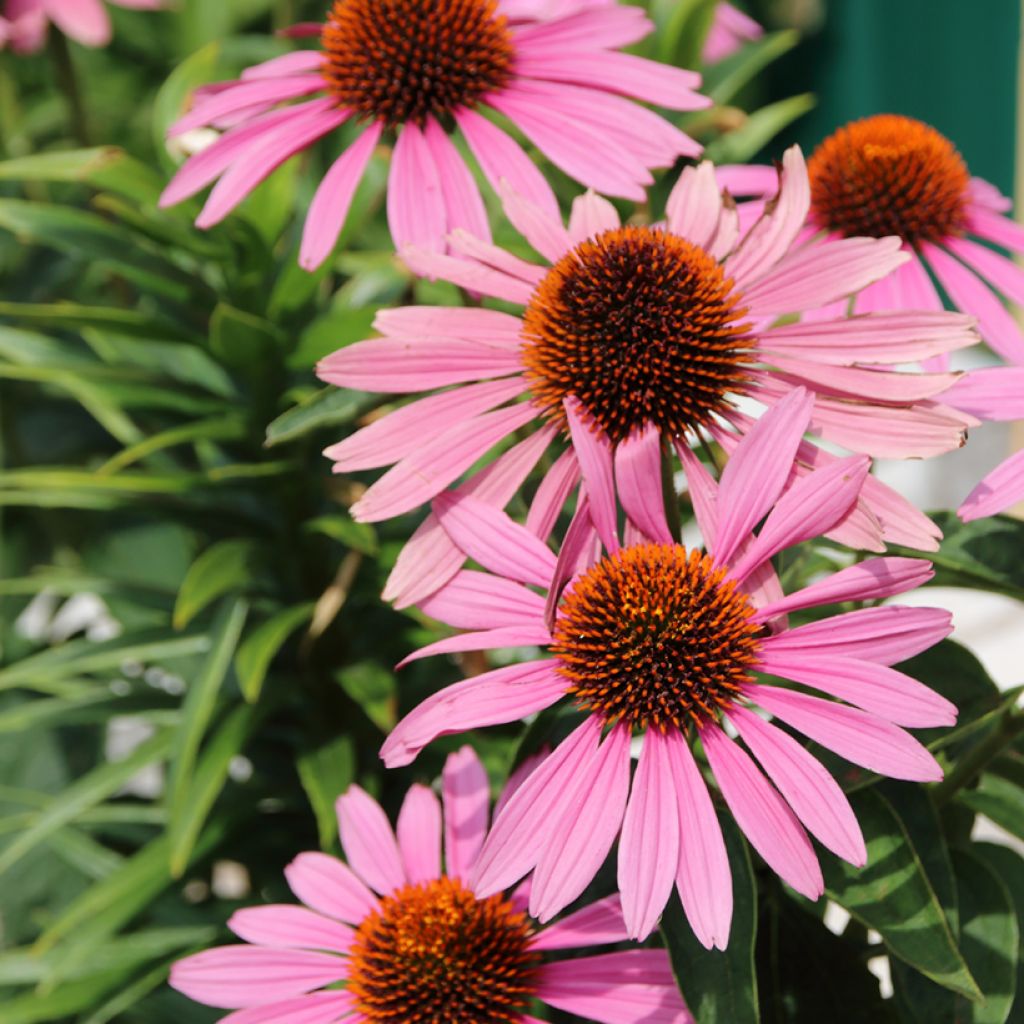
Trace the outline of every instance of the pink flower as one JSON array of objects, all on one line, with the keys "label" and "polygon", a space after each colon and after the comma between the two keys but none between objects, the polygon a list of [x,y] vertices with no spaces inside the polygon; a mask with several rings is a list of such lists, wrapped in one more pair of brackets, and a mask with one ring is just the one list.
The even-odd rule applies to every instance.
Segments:
[{"label": "pink flower", "polygon": [[174,135],[205,125],[231,126],[216,143],[187,161],[164,192],[163,205],[175,204],[219,179],[196,223],[203,228],[217,223],[277,166],[349,120],[362,125],[359,135],[326,173],[308,212],[300,256],[301,265],[312,270],[330,255],[375,145],[386,131],[398,131],[388,184],[387,217],[396,244],[443,250],[445,233],[460,228],[488,239],[488,221],[479,189],[448,129],[457,128],[483,173],[495,188],[503,178],[552,217],[559,209],[550,185],[518,144],[480,112],[488,108],[504,116],[564,172],[587,185],[625,198],[642,199],[652,168],[669,166],[680,156],[695,156],[701,147],[667,121],[632,100],[642,100],[680,111],[702,108],[710,102],[695,92],[700,75],[616,51],[646,36],[652,25],[640,8],[604,0],[394,0],[336,0],[325,24],[303,29],[320,35],[319,49],[291,53],[245,71],[240,80],[210,89],[172,129]]},{"label": "pink flower", "polygon": [[[989,246],[994,245],[1024,254],[1024,229],[1006,216],[1011,204],[992,184],[969,175],[968,168],[951,142],[930,126],[905,116],[884,114],[849,123],[827,138],[810,157],[811,200],[805,237],[900,236],[908,260],[897,270],[857,295],[852,311],[863,313],[897,309],[942,310],[944,305],[929,275],[931,270],[957,309],[976,317],[982,338],[1005,359],[1018,364],[1024,363],[1024,336],[998,295],[1024,305],[1024,271]],[[770,196],[774,190],[775,170],[767,167],[733,167],[718,169],[718,181],[736,195]],[[932,366],[945,369],[946,360],[939,357]],[[756,204],[747,215],[756,216]]]},{"label": "pink flower", "polygon": [[[45,42],[47,26],[51,21],[66,35],[85,46],[94,47],[106,46],[112,37],[110,20],[101,0],[5,0],[0,17],[0,51],[7,43],[17,53],[34,53],[41,49]],[[144,10],[155,10],[162,6],[162,0],[109,0],[109,2],[124,8]]]},{"label": "pink flower", "polygon": [[[539,1024],[527,1012],[532,998],[590,1021],[631,1024],[640,1017],[665,1024],[691,1024],[692,1018],[680,998],[665,950],[639,949],[558,960],[559,952],[615,943],[627,938],[617,897],[598,901],[541,930],[525,914],[529,887],[479,898],[470,880],[487,833],[490,791],[485,771],[471,748],[465,747],[447,759],[442,786],[443,808],[430,788],[412,785],[397,820],[397,838],[379,804],[355,785],[337,803],[341,842],[348,863],[318,852],[302,853],[284,870],[290,887],[304,905],[255,906],[235,912],[228,925],[246,943],[209,950],[177,962],[171,972],[171,985],[202,1004],[237,1010],[222,1019],[224,1024],[330,1024],[343,1020],[373,1024],[404,1024],[411,1019],[427,1021],[456,1019],[491,1024]],[[523,779],[518,772],[505,796]]]},{"label": "pink flower", "polygon": [[[718,192],[710,163],[685,170],[669,199],[665,227],[622,226],[612,204],[592,193],[576,198],[569,224],[505,188],[505,214],[546,261],[534,264],[458,229],[450,235],[451,255],[410,248],[403,255],[413,271],[453,282],[468,290],[526,308],[520,316],[485,308],[413,307],[380,312],[374,325],[385,337],[352,345],[322,360],[317,373],[340,387],[402,394],[449,388],[409,404],[325,451],[340,473],[394,464],[352,508],[356,518],[373,522],[408,512],[444,490],[504,439],[531,423],[540,428],[464,485],[491,504],[506,505],[545,450],[567,438],[571,443],[535,500],[528,525],[544,537],[579,474],[581,434],[595,439],[603,460],[628,473],[628,440],[651,426],[667,440],[688,444],[707,434],[730,452],[754,421],[735,404],[741,397],[768,406],[801,385],[815,393],[811,432],[850,450],[877,456],[924,458],[959,446],[969,417],[948,409],[939,397],[955,381],[954,375],[896,372],[888,367],[974,343],[970,317],[938,311],[903,311],[801,323],[778,323],[780,315],[813,310],[867,287],[908,261],[898,238],[854,238],[795,244],[806,220],[810,194],[803,158],[796,147],[785,154],[779,194],[771,210],[741,234],[735,205]],[[871,477],[855,512],[836,528],[835,540],[871,550],[883,550],[882,540],[935,549],[937,531],[926,517]],[[427,522],[400,558],[385,595],[403,605],[423,598],[460,567],[434,522]],[[833,458],[809,441],[797,453],[804,471]],[[571,396],[580,403],[582,423],[572,427],[562,404]]]},{"label": "pink flower", "polygon": [[[726,803],[751,844],[786,883],[813,900],[824,891],[821,871],[807,832],[843,859],[860,866],[867,860],[862,835],[847,798],[819,761],[776,723],[787,725],[857,765],[902,780],[935,781],[943,774],[931,754],[902,727],[951,726],[957,710],[948,700],[891,666],[929,647],[950,633],[950,613],[938,608],[866,607],[790,628],[787,613],[839,602],[879,599],[911,589],[932,576],[929,561],[887,557],[864,560],[786,596],[771,566],[772,555],[831,529],[852,506],[870,467],[864,456],[838,460],[794,480],[792,462],[812,414],[812,396],[798,388],[767,412],[738,445],[717,486],[688,448],[680,448],[707,553],[678,544],[667,525],[659,474],[660,440],[650,428],[631,447],[629,482],[618,486],[627,521],[625,546],[618,544],[614,495],[592,439],[583,463],[586,493],[558,556],[505,513],[467,495],[444,495],[433,504],[444,530],[487,572],[463,571],[419,607],[433,617],[466,631],[412,655],[537,645],[547,656],[477,675],[428,697],[398,724],[380,751],[388,767],[406,765],[435,737],[518,720],[570,698],[586,718],[513,795],[497,817],[470,878],[478,895],[498,892],[532,871],[529,912],[544,922],[582,893],[618,838],[618,881],[628,934],[643,938],[653,929],[675,884],[696,937],[707,947],[725,947],[731,922],[731,880],[722,834],[691,745],[698,739]],[[838,700],[825,699],[756,678],[757,672],[792,681]],[[630,754],[634,733],[643,738],[638,765],[631,779]]]},{"label": "pink flower", "polygon": [[714,12],[713,21],[705,43],[702,58],[705,63],[715,63],[738,51],[746,42],[755,40],[763,36],[763,28],[754,20],[731,4],[723,1],[717,4]]}]

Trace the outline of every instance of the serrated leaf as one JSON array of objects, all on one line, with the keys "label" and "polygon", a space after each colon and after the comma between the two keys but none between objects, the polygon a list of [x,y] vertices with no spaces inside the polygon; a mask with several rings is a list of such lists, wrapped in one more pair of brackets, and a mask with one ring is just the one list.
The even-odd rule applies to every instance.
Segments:
[{"label": "serrated leaf", "polygon": [[859,869],[830,856],[822,861],[827,895],[867,927],[880,932],[889,952],[946,988],[976,1000],[981,999],[981,993],[956,945],[949,923],[910,838],[888,801],[874,788],[851,794],[850,799],[864,835],[868,852],[868,865]]},{"label": "serrated leaf", "polygon": [[295,440],[319,429],[344,425],[352,422],[379,400],[379,396],[333,387],[326,387],[295,407],[282,414],[268,425],[265,444],[269,447]]},{"label": "serrated leaf", "polygon": [[282,610],[269,618],[249,633],[240,644],[235,659],[235,670],[243,696],[250,704],[258,701],[266,675],[273,659],[290,635],[312,616],[315,604],[310,602]]},{"label": "serrated leaf", "polygon": [[758,1024],[760,1017],[757,980],[754,960],[758,910],[756,885],[745,843],[731,820],[723,820],[722,824],[729,860],[733,889],[733,914],[728,947],[723,951],[705,949],[695,937],[675,890],[662,917],[661,929],[679,987],[697,1024]]},{"label": "serrated leaf", "polygon": [[216,599],[231,591],[243,588],[254,579],[253,567],[255,548],[249,540],[232,540],[218,542],[199,555],[188,570],[177,596],[172,620],[175,629],[182,629],[200,612]]}]

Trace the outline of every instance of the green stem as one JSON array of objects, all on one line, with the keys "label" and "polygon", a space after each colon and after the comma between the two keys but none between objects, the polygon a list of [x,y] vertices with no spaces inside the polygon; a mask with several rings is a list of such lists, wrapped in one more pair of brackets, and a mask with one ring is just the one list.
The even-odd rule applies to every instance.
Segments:
[{"label": "green stem", "polygon": [[78,78],[66,38],[60,31],[52,30],[49,33],[49,50],[55,69],[58,85],[63,94],[68,107],[71,134],[82,147],[88,147],[90,143],[90,135],[87,114]]},{"label": "green stem", "polygon": [[1024,713],[1009,707],[988,737],[969,750],[945,779],[933,788],[932,793],[937,806],[943,806],[962,789],[971,784],[984,770],[995,759],[1024,731]]}]

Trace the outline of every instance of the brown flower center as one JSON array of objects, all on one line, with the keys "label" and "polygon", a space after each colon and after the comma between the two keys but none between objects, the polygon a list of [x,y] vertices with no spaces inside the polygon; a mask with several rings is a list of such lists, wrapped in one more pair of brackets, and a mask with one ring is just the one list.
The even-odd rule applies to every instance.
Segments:
[{"label": "brown flower center", "polygon": [[473,107],[485,94],[502,89],[509,81],[514,52],[506,17],[497,15],[497,0],[336,0],[321,33],[325,59],[322,72],[339,105],[353,110],[364,118],[380,119],[390,127],[410,121],[422,126],[428,114],[444,119],[463,107]]},{"label": "brown flower center", "polygon": [[601,560],[575,583],[563,601],[555,626],[552,647],[560,670],[580,706],[613,722],[621,720],[635,727],[684,728],[689,722],[699,725],[731,705],[743,683],[751,681],[750,670],[757,656],[759,627],[751,621],[753,605],[705,554],[676,545],[643,544],[626,548]]},{"label": "brown flower center", "polygon": [[961,156],[949,140],[925,123],[897,115],[878,115],[850,123],[822,142],[808,162],[814,215],[824,226],[845,236],[860,235],[874,237],[898,235],[911,245],[937,241],[963,231],[970,176]]},{"label": "brown flower center", "polygon": [[536,986],[540,954],[529,950],[532,932],[527,918],[500,895],[480,900],[457,879],[445,878],[406,886],[381,900],[380,909],[360,923],[351,952],[348,989],[356,997],[358,1011],[373,1024],[516,1024],[522,1020]]},{"label": "brown flower center", "polygon": [[644,227],[612,229],[580,244],[560,259],[540,282],[524,314],[523,360],[534,398],[556,422],[564,422],[563,398],[574,395],[613,442],[621,442],[636,428],[653,423],[666,435],[679,437],[707,423],[729,406],[728,393],[744,388],[751,359],[749,324],[741,322],[746,311],[718,262],[703,249],[665,231]]}]

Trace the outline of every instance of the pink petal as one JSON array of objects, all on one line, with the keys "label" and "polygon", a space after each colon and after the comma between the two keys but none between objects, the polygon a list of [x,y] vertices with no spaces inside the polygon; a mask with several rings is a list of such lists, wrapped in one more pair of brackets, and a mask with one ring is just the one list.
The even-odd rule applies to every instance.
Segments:
[{"label": "pink petal", "polygon": [[496,126],[475,111],[464,108],[455,114],[456,121],[473,153],[495,192],[499,192],[503,179],[517,193],[555,219],[560,218],[558,202],[545,177],[517,143]]},{"label": "pink petal", "polygon": [[544,600],[538,594],[513,581],[472,570],[463,570],[442,588],[419,604],[419,608],[426,614],[456,628],[476,630],[509,626],[527,626],[543,621]]},{"label": "pink petal", "polygon": [[521,344],[521,321],[519,317],[495,310],[472,307],[403,306],[402,307],[378,310],[374,320],[374,327],[386,335],[413,337],[426,336],[459,338],[465,340],[474,340],[491,347],[518,350]]},{"label": "pink petal", "polygon": [[317,375],[326,382],[345,388],[390,393],[417,392],[448,385],[522,373],[522,364],[518,355],[500,347],[492,347],[477,341],[452,338],[403,338],[389,337],[357,342],[326,357],[317,364]]},{"label": "pink petal", "polygon": [[325,80],[317,73],[286,78],[261,79],[234,84],[229,88],[199,105],[172,125],[168,133],[172,137],[215,123],[225,117],[253,106],[265,103],[272,104],[289,100],[321,91]]},{"label": "pink petal", "polygon": [[808,539],[820,536],[832,528],[848,513],[855,502],[870,468],[870,460],[863,456],[839,460],[798,479],[784,492],[770,512],[755,540],[730,568],[730,577],[742,581],[749,572],[766,562],[779,551]]},{"label": "pink petal", "polygon": [[591,904],[557,921],[541,931],[530,945],[533,950],[553,950],[585,948],[602,944],[625,942],[629,938],[626,929],[619,895],[613,895]]},{"label": "pink petal", "polygon": [[353,198],[382,132],[382,122],[374,120],[331,166],[318,187],[309,208],[305,222],[299,256],[299,263],[305,270],[314,271],[330,254],[342,230]]},{"label": "pink petal", "polygon": [[749,757],[715,725],[710,725],[701,730],[701,739],[713,773],[727,803],[741,829],[769,866],[797,891],[809,899],[816,900],[825,888],[819,865],[810,841],[790,808],[756,767]]},{"label": "pink petal", "polygon": [[1024,304],[1024,270],[1015,263],[1000,254],[985,246],[980,245],[965,238],[951,237],[944,242],[945,247],[956,255],[964,263],[987,281],[1001,294],[1019,306]]},{"label": "pink petal", "polygon": [[740,247],[725,263],[726,273],[744,287],[767,271],[786,254],[804,226],[810,204],[810,193],[806,165],[799,147],[789,147],[784,156],[777,199],[772,211],[761,218],[747,234]]},{"label": "pink petal", "polygon": [[660,543],[672,543],[672,536],[667,523],[662,488],[661,443],[660,433],[652,423],[645,428],[632,434],[615,449],[614,458],[617,489],[622,505],[628,517],[650,540]]},{"label": "pink petal", "polygon": [[399,252],[401,259],[414,274],[431,280],[442,279],[471,291],[520,305],[526,305],[530,300],[533,290],[532,286],[523,280],[467,259],[446,255],[409,245]]},{"label": "pink petal", "polygon": [[666,206],[666,219],[670,231],[701,247],[707,248],[716,235],[722,212],[722,201],[713,166],[708,160],[695,167],[685,168],[669,196]]},{"label": "pink petal", "polygon": [[442,873],[441,854],[442,815],[440,804],[432,789],[415,783],[408,791],[398,817],[396,832],[405,877],[411,884],[440,878]]},{"label": "pink petal", "polygon": [[518,396],[526,389],[526,382],[519,377],[472,384],[414,401],[372,423],[340,442],[325,449],[323,454],[334,462],[334,472],[351,472],[390,464],[406,456],[421,444],[440,435],[453,426]]},{"label": "pink petal", "polygon": [[774,405],[752,428],[731,456],[722,474],[718,498],[719,520],[712,553],[718,565],[727,564],[737,547],[775,502],[787,480],[802,436],[807,427],[814,401],[813,395],[798,387]]},{"label": "pink petal", "polygon": [[624,818],[618,853],[618,886],[622,896],[622,905],[629,938],[644,940],[655,928],[671,892],[679,863],[679,811],[672,775],[673,765],[669,751],[670,741],[657,729],[648,729],[644,734],[643,745]]},{"label": "pink petal", "polygon": [[538,487],[530,506],[526,521],[526,528],[542,539],[550,535],[572,491],[579,481],[579,464],[574,452],[571,448],[563,452],[545,474]]},{"label": "pink petal", "polygon": [[600,428],[587,422],[584,408],[577,398],[571,396],[563,400],[573,443],[590,502],[590,514],[595,527],[608,551],[613,552],[618,549],[617,525],[612,447],[606,436],[598,432]]},{"label": "pink petal", "polygon": [[518,625],[463,633],[445,638],[418,649],[401,660],[395,667],[400,669],[411,663],[436,655],[545,645],[551,642],[550,631],[542,620],[528,625]]},{"label": "pink petal", "polygon": [[66,35],[85,46],[94,47],[106,46],[111,41],[111,24],[107,13],[100,0],[74,0],[74,2],[48,0],[46,4],[47,13],[56,26]]},{"label": "pink petal", "polygon": [[395,836],[385,813],[378,803],[357,785],[353,784],[336,802],[341,842],[347,861],[356,874],[381,895],[385,895],[402,886],[406,880],[401,858]]},{"label": "pink petal", "polygon": [[524,583],[547,587],[555,570],[556,558],[543,541],[515,522],[504,512],[471,496],[446,493],[435,499],[433,508],[442,526],[452,539],[466,554],[497,575]]},{"label": "pink petal", "polygon": [[962,264],[935,245],[924,243],[921,250],[952,301],[957,307],[977,318],[981,336],[994,350],[1009,361],[1024,362],[1024,336],[1013,317],[992,291],[974,274]]},{"label": "pink petal", "polygon": [[1024,498],[1024,452],[1018,452],[1012,455],[984,478],[973,490],[957,511],[963,521],[968,522],[1005,511]]},{"label": "pink petal", "polygon": [[464,160],[444,130],[434,117],[428,116],[424,133],[426,143],[439,176],[448,230],[464,229],[477,238],[489,241],[491,237],[489,221],[479,189]]},{"label": "pink petal", "polygon": [[718,486],[706,468],[685,442],[677,439],[674,444],[683,466],[689,494],[696,519],[707,548],[714,549],[718,526],[717,498]]},{"label": "pink petal", "polygon": [[720,165],[715,167],[716,178],[720,188],[726,189],[734,196],[772,196],[778,191],[779,177],[776,167],[765,165]]},{"label": "pink petal", "polygon": [[550,659],[508,666],[490,671],[447,687],[427,698],[399,722],[381,748],[381,756],[388,767],[401,767],[411,763],[422,748],[439,736],[455,734],[471,729],[512,722],[551,706],[565,693],[566,683],[555,671]]},{"label": "pink petal", "polygon": [[601,545],[591,518],[589,500],[581,487],[581,494],[574,514],[563,540],[550,586],[545,607],[545,623],[551,628],[556,620],[558,605],[563,589],[576,574],[584,571],[597,561],[600,556]]},{"label": "pink petal", "polygon": [[316,991],[296,998],[248,1008],[236,1011],[222,1018],[218,1024],[331,1024],[345,1017],[355,1024],[356,1018],[350,1017],[355,1007],[355,998],[347,991]]},{"label": "pink petal", "polygon": [[238,945],[207,950],[177,962],[173,967],[170,980],[171,985],[191,998],[206,1005],[224,1008],[243,1008],[289,998],[341,980],[346,973],[345,960],[336,955],[300,950],[270,949],[258,946]]},{"label": "pink petal", "polygon": [[618,213],[610,202],[589,189],[587,192],[574,198],[568,228],[568,232],[572,245],[577,245],[586,240],[594,238],[607,231],[619,228],[621,223]]},{"label": "pink petal", "polygon": [[741,737],[806,828],[836,855],[859,867],[866,863],[867,857],[863,836],[848,800],[838,785],[821,763],[788,734],[764,721],[755,714],[735,705],[727,714]]},{"label": "pink petal", "polygon": [[764,349],[793,355],[831,365],[851,365],[855,363],[899,363],[916,361],[975,344],[978,340],[971,317],[945,312],[894,312],[868,314],[831,321],[797,322],[774,327],[760,334]]},{"label": "pink petal", "polygon": [[935,575],[931,563],[926,560],[900,557],[884,557],[869,559],[832,574],[826,578],[799,590],[776,602],[758,609],[754,620],[763,622],[780,614],[814,606],[853,600],[865,600],[893,596],[923,585]]},{"label": "pink petal", "polygon": [[518,30],[515,35],[517,51],[527,54],[542,52],[564,53],[567,48],[597,49],[626,47],[642,39],[652,30],[653,25],[642,10],[629,6],[622,7],[597,0],[589,4],[584,3],[581,10],[570,16],[557,18],[530,25]]},{"label": "pink petal", "polygon": [[941,531],[936,524],[895,490],[870,475],[866,478],[861,494],[861,499],[866,507],[881,525],[883,538],[889,543],[900,544],[923,551],[934,551],[938,549]]},{"label": "pink petal", "polygon": [[[453,255],[464,257],[523,281],[532,288],[542,280],[546,273],[546,268],[520,258],[500,247],[473,236],[463,229],[455,229],[449,234],[448,241]],[[522,342],[517,338],[517,350]]]},{"label": "pink petal", "polygon": [[549,838],[534,870],[530,898],[530,915],[544,923],[576,899],[591,881],[610,850],[622,825],[630,784],[630,729],[622,725],[612,728],[586,772],[580,772],[572,781],[573,794],[568,803],[550,823],[547,831]]},{"label": "pink petal", "polygon": [[944,400],[958,409],[987,420],[1011,420],[1024,419],[1024,367],[990,367],[967,373],[944,395]]},{"label": "pink petal", "polygon": [[1007,217],[973,204],[968,210],[968,228],[971,232],[1014,252],[1024,252],[1024,228]]},{"label": "pink petal", "polygon": [[413,122],[406,122],[400,132],[393,152],[387,192],[387,220],[397,250],[412,245],[427,251],[443,252],[446,229],[445,206],[439,171],[423,133]]},{"label": "pink petal", "polygon": [[601,720],[595,716],[588,717],[529,775],[496,816],[476,863],[471,884],[478,897],[483,898],[506,889],[529,872],[536,864],[554,822],[560,817],[560,806],[567,801],[573,782],[597,754],[602,730]]},{"label": "pink petal", "polygon": [[443,776],[446,874],[450,877],[468,879],[481,849],[487,832],[490,795],[489,780],[481,762],[470,746],[464,746],[446,759]]},{"label": "pink petal", "polygon": [[355,933],[353,929],[305,908],[289,905],[267,905],[246,908],[236,911],[228,921],[228,927],[245,942],[267,947],[321,950],[343,953],[351,946]]},{"label": "pink petal", "polygon": [[622,952],[544,964],[537,994],[542,1001],[586,1020],[610,1024],[695,1024],[683,1001],[671,971],[667,952],[655,949],[635,949]]},{"label": "pink petal", "polygon": [[[796,381],[830,398],[853,399],[863,402],[891,403],[905,405],[933,398],[946,392],[957,379],[957,374],[938,372],[927,373],[885,370],[872,367],[846,367],[828,366],[798,357],[764,354],[765,361],[770,362],[790,380]],[[761,374],[754,374],[751,379],[758,380]]]},{"label": "pink petal", "polygon": [[676,874],[676,883],[686,916],[698,939],[706,948],[725,949],[728,943],[733,907],[733,896],[731,872],[722,832],[703,778],[684,737],[678,734],[669,734],[668,749],[679,816],[679,857]]},{"label": "pink petal", "polygon": [[377,899],[349,867],[336,858],[317,852],[306,852],[298,855],[285,869],[285,875],[292,892],[305,904],[312,909],[349,924],[357,925],[378,907]]},{"label": "pink petal", "polygon": [[942,769],[925,747],[904,730],[873,714],[830,701],[772,686],[749,684],[744,689],[745,695],[776,717],[842,757],[871,771],[895,778],[911,781],[939,781],[942,777]]},{"label": "pink petal", "polygon": [[380,478],[351,508],[352,516],[360,521],[369,522],[385,520],[409,511],[436,496],[502,439],[536,417],[536,408],[525,403],[485,414],[459,424],[399,462]]},{"label": "pink petal", "polygon": [[929,648],[952,632],[951,613],[943,609],[891,605],[875,608],[864,608],[812,622],[763,639],[762,646],[775,651],[785,650],[820,651],[830,656],[851,657],[886,665],[896,664]]},{"label": "pink petal", "polygon": [[758,665],[760,670],[821,690],[900,725],[911,727],[947,726],[955,723],[957,714],[956,707],[943,697],[917,680],[884,665],[843,657],[766,647],[760,650]]},{"label": "pink petal", "polygon": [[247,68],[240,75],[241,80],[247,81],[281,77],[290,77],[294,75],[320,71],[323,65],[324,58],[321,52],[313,50],[300,50],[283,54]]},{"label": "pink petal", "polygon": [[573,244],[559,216],[554,216],[513,190],[505,181],[499,187],[503,209],[509,221],[534,249],[552,263],[556,262],[572,248]]}]

